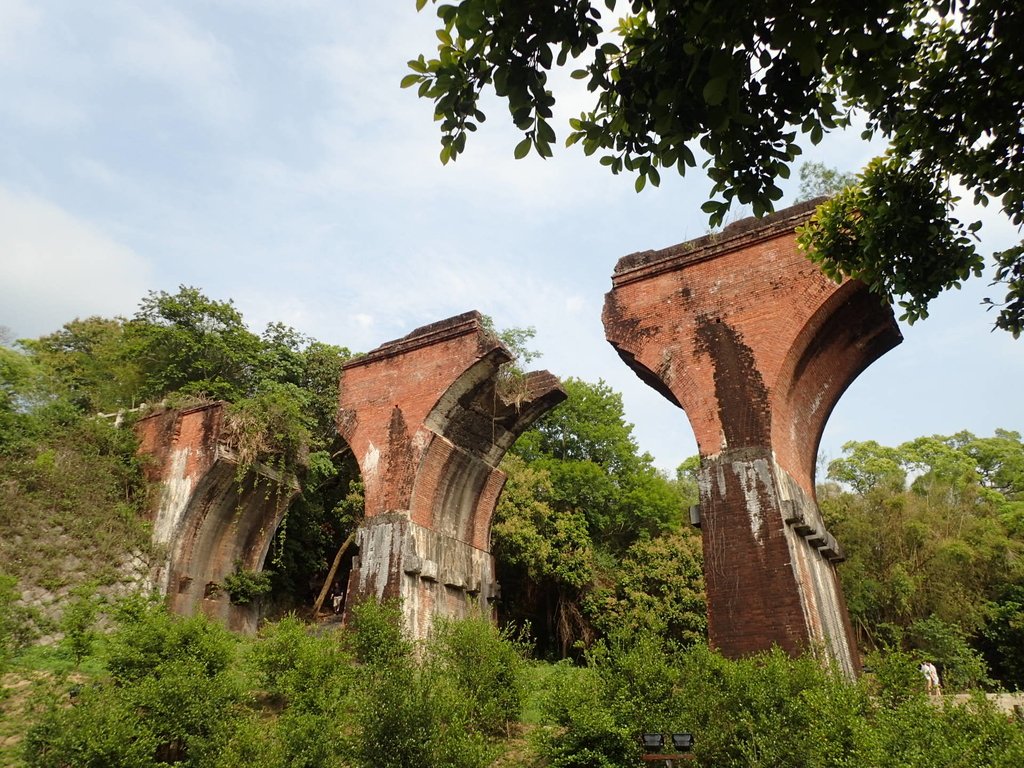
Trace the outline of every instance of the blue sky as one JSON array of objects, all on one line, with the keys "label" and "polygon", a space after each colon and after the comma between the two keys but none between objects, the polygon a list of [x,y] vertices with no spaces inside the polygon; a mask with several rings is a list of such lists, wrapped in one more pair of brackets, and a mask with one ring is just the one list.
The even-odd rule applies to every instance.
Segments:
[{"label": "blue sky", "polygon": [[[518,136],[497,103],[457,164],[442,167],[431,104],[398,87],[408,59],[434,48],[432,12],[416,13],[414,0],[216,0],[165,2],[0,0],[0,322],[16,338],[47,334],[74,317],[131,315],[146,292],[194,285],[216,300],[232,298],[257,333],[270,321],[282,321],[315,338],[365,351],[421,325],[473,308],[491,315],[499,327],[534,325],[541,364],[559,375],[604,380],[622,393],[638,442],[668,469],[696,451],[686,416],[636,379],[604,340],[599,313],[615,262],[626,253],[671,245],[706,233],[706,221],[699,209],[709,185],[698,171],[636,194],[630,178],[613,176],[576,148],[559,150],[553,160],[511,158]],[[1024,428],[1024,342],[990,331],[992,317],[978,302],[989,292],[984,278],[935,302],[930,320],[904,330],[905,342],[865,372],[841,400],[826,431],[821,450],[832,459],[846,440],[876,439],[889,445],[924,434]],[[861,143],[854,133],[830,137],[806,157],[854,171],[879,150]],[[590,103],[580,84],[561,75],[554,79],[562,125]],[[1006,247],[1018,236],[995,209],[963,212],[985,220],[984,249]]]}]

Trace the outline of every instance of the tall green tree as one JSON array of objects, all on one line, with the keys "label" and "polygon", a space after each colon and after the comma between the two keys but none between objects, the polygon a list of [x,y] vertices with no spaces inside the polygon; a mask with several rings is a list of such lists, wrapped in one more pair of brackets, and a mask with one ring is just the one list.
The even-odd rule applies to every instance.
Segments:
[{"label": "tall green tree", "polygon": [[42,382],[43,373],[39,366],[28,356],[14,349],[0,346],[0,452],[7,445],[15,441],[26,426],[25,413],[37,399]]},{"label": "tall green tree", "polygon": [[[865,136],[885,137],[891,147],[888,159],[868,168],[861,180],[862,194],[837,204],[821,223],[820,234],[856,233],[856,254],[838,247],[829,236],[811,238],[812,252],[837,271],[863,278],[879,292],[905,295],[908,319],[924,316],[929,298],[980,271],[970,231],[950,216],[949,178],[956,178],[980,201],[997,200],[1014,225],[1024,224],[1024,142],[1018,119],[1024,108],[1024,57],[1018,44],[1024,25],[1021,4],[995,0],[829,1],[807,3],[680,0],[554,0],[526,3],[515,0],[466,0],[455,4],[434,1],[439,22],[437,55],[410,60],[411,73],[401,83],[433,101],[441,133],[441,161],[455,160],[465,149],[467,137],[483,121],[482,96],[489,89],[507,104],[512,121],[524,135],[513,154],[551,156],[556,138],[549,73],[574,61],[572,76],[585,81],[594,105],[571,120],[566,144],[578,144],[614,173],[634,172],[637,190],[660,181],[662,171],[674,169],[682,175],[701,162],[714,187],[704,207],[713,226],[722,222],[732,202],[749,205],[759,217],[784,196],[779,184],[806,143],[818,144],[825,132],[850,124],[854,112],[866,119]],[[1024,322],[1024,244],[997,255],[996,280],[1006,288],[995,324],[1018,335]],[[891,226],[887,203],[903,207],[903,229]]]},{"label": "tall green tree", "polygon": [[602,381],[592,384],[571,377],[562,383],[569,399],[548,414],[513,445],[512,452],[549,473],[552,485],[550,503],[559,512],[574,510],[584,515],[589,534],[597,544],[621,553],[638,537],[654,535],[679,526],[682,516],[682,502],[674,485],[657,471],[649,453],[641,453],[632,434],[632,426],[626,421],[621,396]]},{"label": "tall green tree", "polygon": [[891,449],[871,441],[844,445],[844,456],[830,463],[828,476],[851,490],[823,487],[819,495],[823,512],[849,557],[839,570],[853,621],[866,647],[904,644],[929,654],[962,683],[979,682],[985,675],[976,658],[981,651],[1005,684],[1020,685],[1018,675],[1024,652],[1010,649],[1018,626],[1024,624],[1018,599],[1020,585],[1024,583],[1024,538],[1014,526],[1019,477],[1014,469],[1024,453],[1019,434],[1000,430],[993,438],[978,438],[965,431],[952,436],[921,437]]},{"label": "tall green tree", "polygon": [[142,384],[140,369],[127,352],[124,322],[119,318],[90,317],[84,320],[78,319],[66,323],[60,330],[37,339],[23,340],[19,343],[43,369],[49,381],[49,389],[64,396],[83,412],[113,411],[132,406]]},{"label": "tall green tree", "polygon": [[[506,617],[531,622],[542,651],[565,657],[577,642],[587,645],[627,615],[627,603],[644,595],[643,606],[627,619],[632,621],[644,613],[643,622],[687,641],[703,631],[703,590],[700,574],[699,547],[676,539],[662,541],[659,537],[679,534],[684,507],[690,503],[691,485],[670,479],[656,469],[649,454],[641,453],[625,420],[621,397],[603,382],[593,384],[570,378],[563,383],[569,398],[517,441],[502,465],[509,478],[497,508],[492,531],[492,547],[497,557]],[[639,573],[655,561],[654,551],[667,560],[645,577]]]},{"label": "tall green tree", "polygon": [[233,401],[253,392],[261,351],[261,340],[246,327],[241,314],[230,301],[211,300],[194,287],[180,286],[178,293],[152,292],[143,299],[135,316],[126,326],[127,348],[142,370],[143,382],[140,395],[156,400],[172,391]]}]

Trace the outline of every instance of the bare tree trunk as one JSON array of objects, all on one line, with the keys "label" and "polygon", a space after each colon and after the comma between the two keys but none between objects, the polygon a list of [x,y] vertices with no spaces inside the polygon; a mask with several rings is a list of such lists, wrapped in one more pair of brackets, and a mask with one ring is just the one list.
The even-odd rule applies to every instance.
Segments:
[{"label": "bare tree trunk", "polygon": [[314,619],[319,613],[326,596],[335,577],[341,561],[344,554],[355,538],[356,530],[353,530],[343,543],[336,554],[322,588],[315,602],[313,609],[313,613]]}]

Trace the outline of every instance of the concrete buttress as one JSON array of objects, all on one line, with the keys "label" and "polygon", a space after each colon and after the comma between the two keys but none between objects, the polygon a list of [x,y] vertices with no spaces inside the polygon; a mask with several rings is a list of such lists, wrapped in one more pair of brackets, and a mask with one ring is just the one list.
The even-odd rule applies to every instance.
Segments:
[{"label": "concrete buttress", "polygon": [[498,367],[512,358],[507,348],[483,327],[480,313],[470,312],[417,329],[405,337],[392,341],[343,366],[338,424],[360,467],[365,491],[365,519],[357,533],[358,554],[349,577],[347,608],[365,597],[401,597],[408,627],[416,638],[428,635],[435,615],[455,617],[465,616],[477,605],[487,611],[498,590],[489,543],[491,519],[506,476],[496,467],[513,441],[541,415],[566,397],[557,379],[547,371],[530,372],[513,395],[501,390]]},{"label": "concrete buttress", "polygon": [[791,654],[821,649],[851,677],[859,668],[858,656],[834,564],[843,558],[837,542],[825,529],[816,501],[814,484],[817,449],[827,418],[843,392],[868,365],[903,340],[889,308],[858,281],[833,282],[796,247],[794,229],[813,215],[815,200],[759,220],[745,219],[718,233],[662,250],[636,253],[619,260],[602,313],[607,339],[638,376],[687,413],[701,456],[699,521],[702,529],[711,644],[734,658],[778,645]]}]

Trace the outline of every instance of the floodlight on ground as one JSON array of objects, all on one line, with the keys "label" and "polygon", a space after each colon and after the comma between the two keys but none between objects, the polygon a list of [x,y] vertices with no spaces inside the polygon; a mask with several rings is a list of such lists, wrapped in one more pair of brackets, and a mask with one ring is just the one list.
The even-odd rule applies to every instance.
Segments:
[{"label": "floodlight on ground", "polygon": [[682,752],[686,752],[692,749],[693,745],[693,736],[689,733],[673,733],[671,736],[674,748]]},{"label": "floodlight on ground", "polygon": [[658,733],[645,733],[641,735],[644,748],[649,750],[654,749],[661,749],[664,744],[664,738],[662,734]]}]

